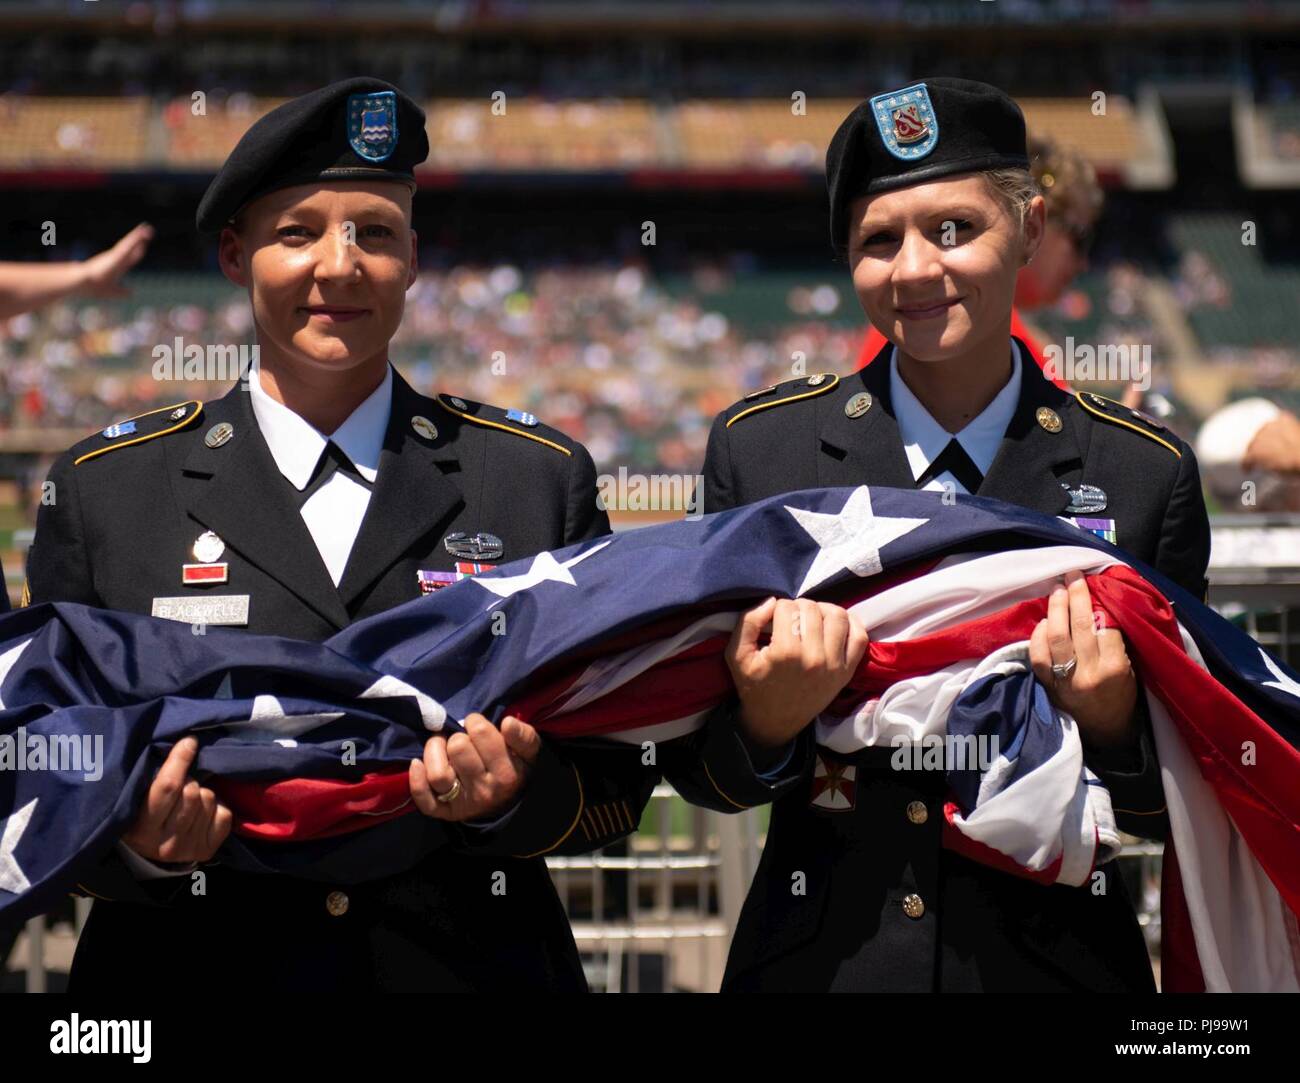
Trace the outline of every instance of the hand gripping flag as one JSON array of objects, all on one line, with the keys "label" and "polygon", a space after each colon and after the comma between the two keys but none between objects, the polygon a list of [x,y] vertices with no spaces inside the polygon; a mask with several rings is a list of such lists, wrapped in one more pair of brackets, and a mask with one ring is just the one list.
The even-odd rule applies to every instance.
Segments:
[{"label": "hand gripping flag", "polygon": [[[233,809],[237,824],[219,859],[240,869],[347,881],[399,872],[445,840],[408,800],[406,768],[431,732],[450,732],[475,709],[495,720],[514,713],[552,739],[665,740],[689,732],[734,692],[722,653],[739,613],[770,596],[815,598],[852,607],[872,633],[868,655],[841,695],[816,721],[816,738],[828,758],[877,744],[921,756],[936,739],[997,749],[966,763],[938,762],[949,783],[944,844],[1006,872],[1046,883],[1081,884],[1118,846],[1108,794],[1085,766],[1075,721],[1054,708],[1027,665],[1027,642],[1053,588],[1069,570],[1086,574],[1095,607],[1123,631],[1152,719],[1172,833],[1164,866],[1164,988],[1298,989],[1296,917],[1300,896],[1300,680],[1246,636],[1164,577],[1073,525],[988,499],[862,487],[795,492],[734,510],[596,540],[497,568],[351,626],[321,645],[64,604],[41,604],[0,617],[0,914],[10,921],[39,911],[84,876],[130,825],[165,750],[184,734],[201,739],[196,771]],[[809,780],[822,803],[850,800],[854,781],[845,773]]]}]

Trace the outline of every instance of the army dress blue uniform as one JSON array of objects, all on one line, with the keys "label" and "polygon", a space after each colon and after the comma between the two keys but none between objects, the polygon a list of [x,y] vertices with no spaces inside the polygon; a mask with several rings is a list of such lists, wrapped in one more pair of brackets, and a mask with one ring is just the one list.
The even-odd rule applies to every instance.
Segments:
[{"label": "army dress blue uniform", "polygon": [[[804,780],[776,799],[763,855],[732,942],[723,991],[1153,991],[1153,979],[1131,901],[1113,861],[1085,887],[1045,886],[973,862],[942,848],[945,772],[891,770],[891,749],[867,749],[851,757],[812,747],[807,729],[797,743]],[[894,346],[888,344],[867,367],[847,377],[823,373],[753,392],[718,416],[711,430],[704,468],[705,512],[715,512],[801,489],[831,486],[950,488],[1077,520],[1203,598],[1209,549],[1208,521],[1193,451],[1159,422],[1098,394],[1069,394],[1046,379],[1021,342],[1008,340],[1011,377],[987,407],[955,436],[944,431],[899,378]],[[1027,169],[1023,118],[1014,102],[998,89],[966,80],[930,79],[864,101],[840,127],[827,154],[833,244],[844,252],[853,198],[946,176],[1005,168]],[[1150,723],[1139,693],[1137,737],[1127,746],[1102,750],[1085,747],[1085,761],[1109,789],[1120,829],[1147,838],[1163,838],[1168,827]],[[843,801],[816,803],[812,767],[819,761],[827,777],[856,776]]]}]

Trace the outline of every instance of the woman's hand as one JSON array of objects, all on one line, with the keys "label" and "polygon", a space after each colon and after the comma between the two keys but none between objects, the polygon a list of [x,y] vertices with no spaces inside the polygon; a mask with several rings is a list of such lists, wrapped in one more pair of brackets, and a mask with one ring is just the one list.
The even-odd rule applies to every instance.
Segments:
[{"label": "woman's hand", "polygon": [[528,771],[541,752],[541,737],[533,727],[512,716],[507,716],[499,729],[480,713],[470,713],[463,723],[464,729],[448,738],[433,736],[426,742],[423,760],[413,759],[409,763],[408,778],[411,795],[418,809],[431,818],[449,821],[462,821],[501,815],[518,797],[526,784]]},{"label": "woman's hand", "polygon": [[[1066,586],[1054,589],[1049,599],[1048,616],[1035,627],[1030,640],[1030,664],[1055,706],[1075,718],[1085,742],[1097,748],[1127,746],[1136,739],[1135,711],[1138,685],[1119,629],[1097,627],[1086,579],[1079,573],[1074,571],[1066,575]],[[1054,671],[1053,666],[1066,667],[1072,658],[1075,663],[1070,672]]]},{"label": "woman's hand", "polygon": [[[734,631],[725,656],[741,700],[740,724],[750,739],[759,746],[776,747],[789,742],[823,710],[846,685],[867,650],[869,636],[860,621],[841,606],[807,600],[778,600],[774,598],[743,614]],[[771,640],[763,647],[758,642],[766,630]]]}]

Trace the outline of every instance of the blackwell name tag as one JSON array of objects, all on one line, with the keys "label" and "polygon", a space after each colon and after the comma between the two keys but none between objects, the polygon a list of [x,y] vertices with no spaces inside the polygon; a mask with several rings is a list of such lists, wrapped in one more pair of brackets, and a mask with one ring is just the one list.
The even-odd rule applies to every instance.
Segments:
[{"label": "blackwell name tag", "polygon": [[248,625],[250,595],[244,594],[195,597],[154,597],[150,615],[192,624],[231,625]]}]

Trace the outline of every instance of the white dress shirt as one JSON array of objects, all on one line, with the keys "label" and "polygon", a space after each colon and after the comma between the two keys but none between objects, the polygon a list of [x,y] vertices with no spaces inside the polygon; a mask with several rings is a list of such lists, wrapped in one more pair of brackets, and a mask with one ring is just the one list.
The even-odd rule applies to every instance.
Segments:
[{"label": "white dress shirt", "polygon": [[[381,383],[330,436],[323,435],[306,420],[272,398],[260,385],[260,370],[254,365],[249,378],[249,391],[256,422],[281,473],[300,492],[306,488],[329,441],[334,441],[368,482],[374,483],[391,410],[393,377],[390,364]],[[341,471],[337,471],[304,503],[300,512],[335,586],[339,584],[370,500],[370,490]],[[148,860],[119,841],[117,850],[136,878],[146,880],[189,874],[197,865],[169,869]]]},{"label": "white dress shirt", "polygon": [[[273,399],[260,385],[260,370],[254,367],[249,380],[251,404],[259,428],[281,473],[300,492],[306,488],[329,441],[333,441],[347,456],[364,479],[374,484],[391,411],[393,372],[388,365],[382,382],[331,435],[324,435],[291,409]],[[304,504],[300,513],[336,587],[339,583],[369,503],[370,490],[342,471],[337,471]]]},{"label": "white dress shirt", "polygon": [[[1016,409],[1020,394],[1023,359],[1013,339],[1012,376],[986,408],[957,433],[950,433],[935,420],[907,386],[899,373],[896,346],[891,352],[890,392],[894,413],[913,478],[918,480],[954,437],[983,475],[987,475]],[[922,485],[922,490],[967,493],[967,489],[947,470]]]}]

